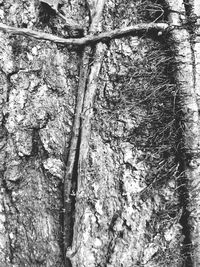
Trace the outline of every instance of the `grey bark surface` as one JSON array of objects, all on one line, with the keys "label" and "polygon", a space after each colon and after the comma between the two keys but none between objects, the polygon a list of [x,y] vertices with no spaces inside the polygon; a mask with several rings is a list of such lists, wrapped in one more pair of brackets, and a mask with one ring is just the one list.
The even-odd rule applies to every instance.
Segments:
[{"label": "grey bark surface", "polygon": [[[64,266],[62,248],[62,218],[63,214],[62,205],[62,188],[65,165],[63,159],[69,144],[74,111],[75,97],[74,91],[77,85],[79,56],[73,52],[68,53],[65,49],[59,49],[54,44],[29,41],[22,37],[8,38],[2,33],[1,38],[1,115],[2,128],[1,165],[1,209],[2,215],[1,262],[6,266]],[[27,3],[18,1],[7,1],[1,10],[4,23],[19,26],[26,22],[29,28],[36,22],[38,14],[38,7],[36,2]]]},{"label": "grey bark surface", "polygon": [[[199,194],[200,156],[200,138],[199,115],[199,106],[198,102],[199,88],[199,52],[196,51],[199,46],[197,42],[196,33],[196,27],[191,23],[187,29],[178,30],[174,30],[172,34],[175,41],[176,51],[176,59],[178,67],[176,74],[177,85],[179,88],[180,106],[182,114],[181,131],[183,143],[180,150],[182,159],[182,170],[184,173],[182,178],[183,180],[182,186],[183,190],[180,194],[181,199],[185,206],[184,209],[185,214],[183,218],[186,230],[185,237],[185,244],[188,248],[188,256],[186,261],[186,265],[191,266],[200,266],[200,240],[199,229],[200,225],[199,218],[199,209],[200,203]],[[177,10],[179,14],[181,13],[185,21],[189,21],[195,17],[195,22],[197,22],[197,17],[200,11],[198,1],[189,1],[185,4],[181,1],[169,1],[171,10]],[[173,24],[181,25],[181,17],[171,13],[170,18]]]},{"label": "grey bark surface", "polygon": [[[198,85],[199,65],[198,38],[191,46],[191,28],[186,27],[185,21],[191,17],[181,1],[167,1],[168,6],[159,4],[155,1],[107,1],[104,7],[104,1],[84,1],[80,0],[62,1],[61,7],[56,4],[56,11],[49,7],[48,12],[44,10],[43,1],[26,1],[10,0],[0,4],[0,29],[5,31],[0,33],[0,86],[1,94],[0,175],[0,265],[16,267],[26,266],[95,267],[142,266],[148,267],[169,266],[180,267],[188,263],[192,266],[199,266],[199,183],[197,178],[199,174],[198,158],[199,140],[199,95]],[[58,8],[71,21],[83,26],[84,36],[80,35],[79,29],[72,27],[58,15]],[[195,14],[199,15],[199,5],[196,0],[192,5]],[[6,33],[6,29],[17,34],[23,34],[14,36]],[[187,203],[181,203],[187,192]],[[187,226],[191,228],[189,234],[184,230]],[[36,38],[27,38],[24,33]],[[75,43],[82,46],[67,46]],[[182,223],[187,216],[187,224]],[[181,159],[176,155],[182,153]],[[177,26],[171,28],[170,23]]]}]

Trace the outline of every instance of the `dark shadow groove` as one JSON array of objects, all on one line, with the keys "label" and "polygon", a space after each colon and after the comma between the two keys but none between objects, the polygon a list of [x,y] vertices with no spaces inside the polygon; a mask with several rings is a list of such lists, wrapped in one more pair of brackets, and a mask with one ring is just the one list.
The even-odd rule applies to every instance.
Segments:
[{"label": "dark shadow groove", "polygon": [[186,153],[184,149],[184,141],[183,134],[182,134],[184,130],[182,125],[181,124],[182,118],[183,120],[183,115],[180,110],[179,103],[176,103],[176,107],[177,111],[176,126],[178,130],[177,133],[177,150],[176,159],[179,165],[178,174],[178,180],[177,178],[178,183],[177,185],[179,189],[178,192],[179,196],[179,200],[180,206],[182,210],[182,214],[179,222],[182,227],[182,235],[184,236],[184,240],[183,240],[181,253],[183,261],[182,262],[182,266],[180,267],[192,267],[193,265],[192,254],[193,246],[192,246],[189,220],[190,214],[188,210],[189,202],[188,180],[188,179],[185,174],[186,166]]},{"label": "dark shadow groove", "polygon": [[[73,232],[75,219],[75,215],[76,195],[78,178],[78,170],[79,158],[80,148],[81,136],[81,132],[80,130],[79,134],[76,151],[75,159],[73,169],[71,184],[70,201],[70,215],[69,213],[67,214],[71,217],[68,220],[69,225],[68,226],[68,233],[66,233],[65,217],[64,213],[66,212],[63,210],[61,218],[63,227],[63,235],[62,242],[63,246],[62,251],[64,255],[63,255],[65,266],[66,267],[72,267],[71,261],[67,256],[66,258],[67,249],[65,246],[66,237],[69,248],[72,244],[73,240]],[[64,189],[63,192],[63,197],[62,195],[63,201],[63,209],[64,207],[64,200],[65,202]]]}]

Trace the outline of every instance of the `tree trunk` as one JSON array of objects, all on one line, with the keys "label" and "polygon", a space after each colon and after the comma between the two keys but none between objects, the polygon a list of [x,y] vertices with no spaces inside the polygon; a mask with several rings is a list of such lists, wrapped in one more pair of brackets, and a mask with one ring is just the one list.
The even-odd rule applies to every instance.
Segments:
[{"label": "tree trunk", "polygon": [[[21,36],[11,37],[5,34],[1,34],[1,123],[2,127],[1,142],[1,239],[0,253],[1,266],[64,266],[62,222],[63,218],[63,180],[65,168],[64,161],[65,156],[68,152],[76,98],[76,90],[78,82],[80,56],[76,51],[69,51],[64,47],[59,47],[55,44],[27,39]],[[48,10],[42,10],[37,1],[26,2],[16,1],[7,1],[1,5],[2,22],[17,27],[38,28],[51,32],[55,24],[59,25],[60,21],[55,22],[56,18],[49,15]]]},{"label": "tree trunk", "polygon": [[172,13],[170,16],[171,22],[179,27],[183,25],[181,19],[184,20],[187,25],[186,29],[175,29],[172,33],[175,43],[176,54],[177,70],[175,77],[179,91],[179,106],[181,110],[181,119],[180,123],[182,139],[182,144],[179,149],[180,167],[182,174],[182,180],[181,184],[180,197],[183,207],[183,215],[181,220],[185,237],[185,247],[182,249],[187,253],[186,258],[186,266],[200,266],[200,237],[199,226],[200,228],[199,214],[200,200],[199,196],[200,156],[200,138],[199,115],[198,97],[199,91],[198,86],[199,88],[199,56],[197,39],[196,38],[196,28],[195,23],[197,22],[196,18],[200,13],[198,1],[186,1],[184,6],[182,1],[176,1],[176,4],[171,0],[170,9],[175,10],[182,16]]},{"label": "tree trunk", "polygon": [[[94,267],[143,266],[147,267],[170,266],[200,266],[199,221],[199,117],[198,113],[200,93],[198,88],[200,58],[195,15],[200,16],[198,1],[167,1],[161,5],[156,1],[117,1],[113,2],[95,1],[54,1],[53,9],[47,1],[26,1],[10,0],[0,4],[0,22],[11,26],[33,30],[36,40],[21,36],[11,36],[5,33],[1,33],[0,55],[1,59],[1,102],[0,168],[1,178],[0,205],[0,265],[17,267],[26,266]],[[39,40],[36,30],[52,35],[43,35],[61,44]],[[143,30],[131,27],[135,24],[143,25]],[[77,45],[68,47],[70,40]],[[7,27],[7,32],[12,32],[14,28]],[[97,35],[108,30],[109,34]],[[117,27],[123,30],[113,32]]]}]

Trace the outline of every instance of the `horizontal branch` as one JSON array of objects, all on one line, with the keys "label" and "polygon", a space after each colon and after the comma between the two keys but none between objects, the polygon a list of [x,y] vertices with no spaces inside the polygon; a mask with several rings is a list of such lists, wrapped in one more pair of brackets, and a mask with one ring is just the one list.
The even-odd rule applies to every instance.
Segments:
[{"label": "horizontal branch", "polygon": [[169,27],[170,26],[166,23],[149,23],[145,24],[145,23],[138,24],[120,29],[118,29],[98,34],[99,35],[88,35],[82,38],[63,38],[50,34],[42,32],[40,32],[25,28],[22,28],[12,27],[5,24],[0,23],[0,30],[13,35],[22,35],[30,37],[41,40],[46,40],[61,44],[68,45],[76,45],[81,46],[94,43],[108,41],[115,38],[119,38],[123,36],[130,35],[137,35],[143,32],[147,32],[151,30],[164,31],[168,29]]}]

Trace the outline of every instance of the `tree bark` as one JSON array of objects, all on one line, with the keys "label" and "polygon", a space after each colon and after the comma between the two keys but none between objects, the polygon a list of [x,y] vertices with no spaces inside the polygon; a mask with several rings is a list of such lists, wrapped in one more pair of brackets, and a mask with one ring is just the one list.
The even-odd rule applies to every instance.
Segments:
[{"label": "tree bark", "polygon": [[183,1],[167,1],[167,5],[156,4],[151,1],[125,1],[105,2],[100,0],[87,2],[74,0],[64,1],[59,9],[68,17],[84,26],[85,36],[77,36],[62,19],[50,10],[42,15],[37,1],[27,3],[9,0],[0,5],[1,29],[9,34],[1,34],[0,59],[1,77],[0,81],[1,99],[0,169],[1,177],[0,206],[0,266],[30,266],[90,267],[99,266],[115,267],[122,266],[130,267],[135,266],[155,267],[162,266],[199,266],[199,177],[199,62],[197,21],[199,14],[199,5],[197,1],[192,2],[188,1],[183,6]]},{"label": "tree bark", "polygon": [[175,76],[179,90],[180,105],[182,116],[180,124],[183,143],[179,153],[182,153],[181,159],[182,163],[180,163],[183,174],[182,190],[179,195],[184,206],[184,212],[182,220],[183,228],[185,228],[185,251],[188,255],[186,261],[187,266],[200,266],[200,232],[199,209],[200,205],[199,190],[200,190],[199,185],[200,169],[199,165],[200,161],[200,143],[199,110],[198,100],[199,88],[198,82],[199,80],[199,54],[197,51],[199,45],[195,36],[196,32],[195,23],[198,21],[190,21],[192,17],[199,15],[199,6],[198,1],[187,1],[185,4],[185,9],[182,1],[176,1],[176,4],[171,0],[170,7],[171,10],[176,10],[177,13],[171,13],[170,18],[173,24],[181,25],[180,14],[186,23],[188,20],[188,28],[181,30],[173,30],[172,34],[175,44],[176,53],[177,71]]},{"label": "tree bark", "polygon": [[[89,72],[94,73],[92,72],[97,71],[94,76],[98,77],[99,69],[100,71],[101,62],[100,58],[96,59],[96,60],[100,60],[96,66],[90,67],[91,63],[91,60],[95,61],[95,57],[97,54],[103,53],[102,49],[103,45],[99,44],[96,48],[96,55],[93,56],[93,48],[89,46],[84,48],[82,57],[82,63],[80,71],[79,83],[77,95],[77,99],[75,115],[73,129],[73,133],[70,146],[69,153],[67,161],[66,172],[64,180],[64,231],[65,235],[64,238],[65,250],[67,254],[67,258],[70,258],[69,253],[69,249],[74,250],[71,247],[73,240],[73,221],[72,217],[73,212],[73,199],[71,193],[76,194],[77,188],[79,189],[80,184],[78,171],[77,170],[80,153],[85,153],[85,151],[82,151],[79,147],[82,142],[82,136],[85,135],[84,127],[88,128],[90,124],[89,120],[84,120],[85,114],[85,105],[87,107],[83,101],[87,102],[88,92],[86,96],[85,90],[89,90],[89,97],[95,98],[91,94],[91,93],[95,94],[95,89],[92,93],[90,84],[88,85],[88,78]],[[94,7],[90,12],[95,14],[90,25],[89,32],[92,33],[96,32],[100,22],[102,13],[104,6],[104,0],[98,0],[94,2]],[[102,57],[102,55],[99,56]]]}]

